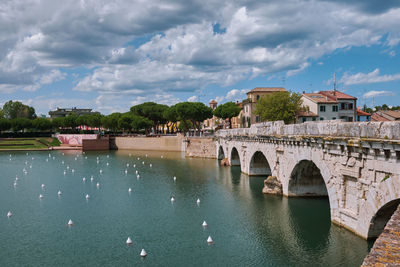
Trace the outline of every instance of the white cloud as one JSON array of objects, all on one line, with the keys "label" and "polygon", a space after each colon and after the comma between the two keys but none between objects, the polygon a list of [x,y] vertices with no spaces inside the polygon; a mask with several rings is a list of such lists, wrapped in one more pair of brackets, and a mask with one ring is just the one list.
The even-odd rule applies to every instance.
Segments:
[{"label": "white cloud", "polygon": [[190,102],[197,102],[198,100],[198,96],[192,96],[188,98],[187,101]]},{"label": "white cloud", "polygon": [[373,90],[368,92],[364,94],[363,93],[363,98],[368,99],[368,98],[372,98],[384,96],[391,96],[395,95],[395,93],[391,91],[383,91],[385,90],[379,91],[375,91]]},{"label": "white cloud", "polygon": [[216,101],[219,103],[230,101],[241,101],[246,98],[246,92],[249,90],[243,89],[242,90],[236,89],[232,89],[224,96],[218,96],[216,97]]},{"label": "white cloud", "polygon": [[351,75],[347,73],[344,73],[343,77],[341,78],[340,82],[346,85],[361,84],[375,83],[388,82],[399,80],[400,80],[400,73],[389,75],[380,75],[380,71],[378,68],[367,74],[361,72]]},{"label": "white cloud", "polygon": [[43,75],[40,79],[40,84],[51,84],[54,82],[60,81],[66,78],[66,73],[63,73],[58,70],[52,70],[52,71],[48,73]]}]

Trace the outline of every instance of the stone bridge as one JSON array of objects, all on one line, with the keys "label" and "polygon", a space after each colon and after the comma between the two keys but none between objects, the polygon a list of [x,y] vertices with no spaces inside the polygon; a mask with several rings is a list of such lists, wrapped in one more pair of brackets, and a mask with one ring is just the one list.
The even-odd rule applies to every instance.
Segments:
[{"label": "stone bridge", "polygon": [[230,165],[240,165],[242,172],[251,175],[275,176],[268,178],[274,180],[285,197],[329,197],[331,221],[349,230],[366,239],[377,238],[400,203],[400,122],[358,123],[332,122],[314,122],[292,125],[286,125],[282,122],[266,122],[253,125],[249,128],[243,129],[221,130],[216,134],[217,154],[219,159],[226,159]]}]

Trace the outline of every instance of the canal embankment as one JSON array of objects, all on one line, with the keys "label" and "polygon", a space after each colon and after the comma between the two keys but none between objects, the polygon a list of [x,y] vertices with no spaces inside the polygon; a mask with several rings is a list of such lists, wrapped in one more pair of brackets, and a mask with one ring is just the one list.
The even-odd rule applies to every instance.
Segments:
[{"label": "canal embankment", "polygon": [[186,143],[185,148],[185,154],[187,157],[208,158],[213,158],[213,159],[217,158],[216,143],[213,137],[190,137],[190,138],[186,138],[185,143]]},{"label": "canal embankment", "polygon": [[139,136],[131,137],[110,137],[110,148],[113,149],[124,150],[122,149],[136,150],[140,150],[145,151],[143,150],[156,151],[166,151],[185,152],[185,145],[184,140],[185,138],[181,135],[177,135],[175,136],[161,136],[147,137],[143,136],[143,137]]}]

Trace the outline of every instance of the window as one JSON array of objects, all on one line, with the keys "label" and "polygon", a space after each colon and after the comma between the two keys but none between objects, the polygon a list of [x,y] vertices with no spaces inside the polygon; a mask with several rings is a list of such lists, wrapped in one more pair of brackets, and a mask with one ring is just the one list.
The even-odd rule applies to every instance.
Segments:
[{"label": "window", "polygon": [[260,117],[258,116],[256,116],[256,122],[260,122]]},{"label": "window", "polygon": [[332,120],[336,120],[336,117],[333,117]]},{"label": "window", "polygon": [[323,121],[325,119],[322,117],[320,117],[320,121]]},{"label": "window", "polygon": [[260,96],[258,95],[257,94],[256,99],[259,100]]},{"label": "window", "polygon": [[303,117],[302,120],[303,123],[307,121],[307,118],[305,117]]},{"label": "window", "polygon": [[337,105],[333,105],[332,108],[332,112],[338,112],[338,106]]},{"label": "window", "polygon": [[316,121],[316,118],[314,117],[313,116],[312,121]]},{"label": "window", "polygon": [[325,112],[326,111],[326,107],[322,105],[320,107],[320,112]]},{"label": "window", "polygon": [[353,122],[353,117],[348,117],[348,122]]},{"label": "window", "polygon": [[348,106],[348,110],[353,110],[353,103],[349,103]]},{"label": "window", "polygon": [[341,110],[345,110],[347,108],[347,104],[345,103],[341,103],[341,107],[340,108]]}]

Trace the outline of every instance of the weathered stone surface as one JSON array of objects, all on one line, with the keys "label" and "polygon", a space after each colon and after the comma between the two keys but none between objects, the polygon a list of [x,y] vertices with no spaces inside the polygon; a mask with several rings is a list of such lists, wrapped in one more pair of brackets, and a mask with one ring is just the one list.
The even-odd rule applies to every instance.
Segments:
[{"label": "weathered stone surface", "polygon": [[229,166],[230,165],[229,162],[229,158],[225,158],[221,160],[220,165],[223,166]]},{"label": "weathered stone surface", "polygon": [[282,185],[280,181],[278,180],[276,176],[269,176],[268,178],[264,180],[264,186],[262,192],[262,193],[267,194],[269,194],[282,195],[283,191],[282,190]]},{"label": "weathered stone surface", "polygon": [[362,265],[363,267],[370,266],[400,266],[400,206],[399,206],[387,224],[383,232],[375,242],[374,245],[369,254],[365,259]]},{"label": "weathered stone surface", "polygon": [[[240,129],[223,130],[216,133],[216,151],[218,158],[229,158],[225,163],[233,162],[240,165],[242,172],[251,175],[275,176],[282,186],[282,193],[286,196],[307,196],[328,195],[331,212],[331,220],[336,224],[341,225],[354,232],[365,239],[377,236],[383,230],[382,217],[377,218],[386,205],[394,200],[400,200],[400,142],[389,138],[400,140],[400,122],[378,123],[345,123],[341,122],[307,123],[296,125],[285,125],[281,122],[266,122],[258,124],[253,124],[250,128]],[[314,163],[320,174],[313,171],[308,171],[309,162]],[[371,230],[371,225],[380,226],[376,229]],[[260,154],[265,158],[264,162],[260,160]],[[321,191],[322,187],[326,187],[326,193]]]},{"label": "weathered stone surface", "polygon": [[205,137],[201,138],[195,137],[191,137],[193,138],[187,138],[185,144],[186,142],[186,147],[185,152],[186,156],[190,157],[211,158],[217,158],[215,146],[215,142],[213,138]]}]

